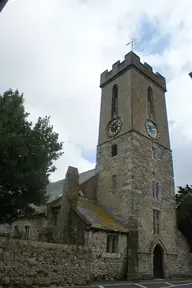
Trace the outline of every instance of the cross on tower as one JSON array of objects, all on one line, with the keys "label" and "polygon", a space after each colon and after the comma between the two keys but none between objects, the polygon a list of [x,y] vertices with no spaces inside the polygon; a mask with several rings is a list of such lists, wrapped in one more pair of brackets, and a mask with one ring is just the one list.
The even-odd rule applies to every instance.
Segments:
[{"label": "cross on tower", "polygon": [[133,52],[133,45],[136,40],[137,39],[132,39],[131,41],[126,44],[126,46],[130,45],[131,43],[131,49]]}]

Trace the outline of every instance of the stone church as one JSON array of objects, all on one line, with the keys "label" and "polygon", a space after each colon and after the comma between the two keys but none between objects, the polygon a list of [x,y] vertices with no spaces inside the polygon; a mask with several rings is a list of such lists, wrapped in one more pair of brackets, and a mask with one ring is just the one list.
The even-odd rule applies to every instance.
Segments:
[{"label": "stone church", "polygon": [[59,243],[85,245],[92,249],[92,279],[117,279],[160,278],[192,275],[192,258],[185,238],[177,229],[176,224],[174,178],[173,171],[172,153],[170,146],[165,96],[166,90],[166,79],[158,73],[154,73],[152,67],[146,63],[142,64],[139,57],[135,53],[131,52],[126,55],[123,62],[118,61],[112,65],[112,70],[103,72],[100,77],[101,97],[100,119],[96,163],[95,169],[79,174],[78,169],[74,167],[69,167],[65,179],[49,184],[47,188],[49,200],[46,206],[38,208],[32,219],[20,219],[12,225],[11,236],[19,235],[25,239]]}]

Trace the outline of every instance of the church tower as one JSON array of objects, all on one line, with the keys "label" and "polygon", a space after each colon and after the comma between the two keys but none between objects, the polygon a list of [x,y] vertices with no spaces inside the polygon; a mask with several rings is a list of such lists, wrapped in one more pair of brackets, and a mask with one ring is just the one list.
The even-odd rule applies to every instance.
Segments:
[{"label": "church tower", "polygon": [[99,203],[116,219],[125,225],[130,231],[128,238],[129,257],[128,264],[128,276],[143,277],[154,276],[160,278],[172,274],[170,263],[176,259],[176,253],[175,232],[176,226],[174,186],[172,156],[170,145],[165,97],[166,87],[165,78],[158,73],[154,73],[152,67],[146,63],[142,64],[139,57],[135,53],[131,52],[125,56],[125,61],[114,63],[111,71],[106,70],[101,74],[100,85],[102,92],[101,99],[100,118],[96,168],[98,173],[97,198]]}]

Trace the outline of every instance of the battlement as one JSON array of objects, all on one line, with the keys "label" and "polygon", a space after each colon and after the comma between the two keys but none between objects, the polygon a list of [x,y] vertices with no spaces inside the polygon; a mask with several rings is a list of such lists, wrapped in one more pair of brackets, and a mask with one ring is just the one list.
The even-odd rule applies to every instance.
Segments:
[{"label": "battlement", "polygon": [[140,61],[140,57],[139,57],[132,51],[125,55],[125,60],[122,62],[118,61],[112,65],[112,70],[110,71],[106,70],[101,74],[100,79],[100,86],[101,88],[118,76],[120,74],[121,74],[132,67],[136,68],[138,70],[142,73],[149,78],[164,90],[166,91],[166,83],[165,79],[162,75],[158,73],[154,73],[152,68],[149,64],[145,63],[143,65]]}]

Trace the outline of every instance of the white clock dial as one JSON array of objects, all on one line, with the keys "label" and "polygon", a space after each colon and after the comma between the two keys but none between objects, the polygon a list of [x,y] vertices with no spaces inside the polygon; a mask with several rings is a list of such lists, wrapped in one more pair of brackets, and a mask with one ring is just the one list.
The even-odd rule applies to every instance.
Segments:
[{"label": "white clock dial", "polygon": [[158,133],[156,125],[151,121],[148,121],[146,124],[146,129],[148,134],[151,138],[156,139],[158,138]]}]

